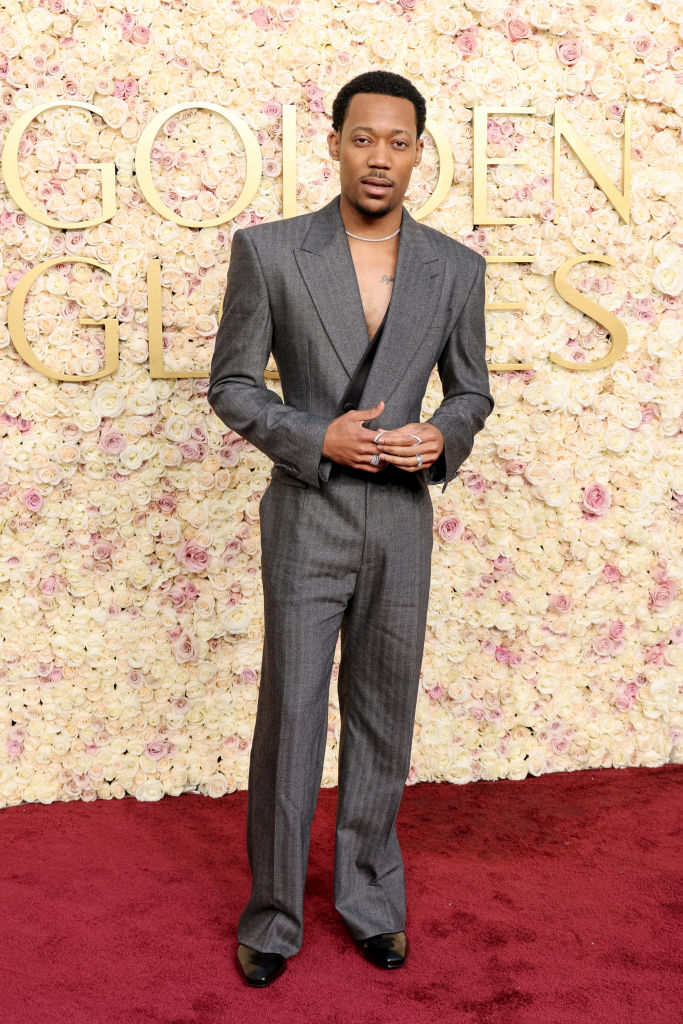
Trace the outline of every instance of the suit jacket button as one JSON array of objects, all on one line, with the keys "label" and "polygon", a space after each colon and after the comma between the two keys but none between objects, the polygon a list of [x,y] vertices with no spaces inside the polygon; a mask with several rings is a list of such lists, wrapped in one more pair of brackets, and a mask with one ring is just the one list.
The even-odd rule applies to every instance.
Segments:
[{"label": "suit jacket button", "polygon": [[344,413],[346,413],[352,409],[353,409],[353,404],[349,402],[348,402],[344,404],[343,409]]}]

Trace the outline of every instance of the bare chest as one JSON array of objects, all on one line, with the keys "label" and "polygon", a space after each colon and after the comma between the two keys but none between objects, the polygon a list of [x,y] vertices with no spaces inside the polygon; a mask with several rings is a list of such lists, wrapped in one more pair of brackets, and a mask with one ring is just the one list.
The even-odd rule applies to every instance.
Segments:
[{"label": "bare chest", "polygon": [[[392,247],[388,252],[377,252],[369,253],[362,250],[352,250],[352,256],[357,277],[369,341],[373,338],[385,315],[392,295],[395,272],[397,253]],[[368,248],[367,242],[364,249]]]}]

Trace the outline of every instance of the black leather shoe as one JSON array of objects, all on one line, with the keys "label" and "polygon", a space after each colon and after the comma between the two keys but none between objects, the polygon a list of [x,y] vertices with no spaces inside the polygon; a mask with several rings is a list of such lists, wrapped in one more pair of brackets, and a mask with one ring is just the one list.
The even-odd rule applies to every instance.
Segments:
[{"label": "black leather shoe", "polygon": [[394,933],[383,933],[361,941],[360,945],[363,956],[377,966],[387,969],[393,969],[401,966],[406,962],[408,941],[404,931]]},{"label": "black leather shoe", "polygon": [[237,950],[237,960],[243,972],[248,985],[256,987],[264,987],[276,979],[286,969],[286,959],[282,954],[262,952],[240,943]]}]

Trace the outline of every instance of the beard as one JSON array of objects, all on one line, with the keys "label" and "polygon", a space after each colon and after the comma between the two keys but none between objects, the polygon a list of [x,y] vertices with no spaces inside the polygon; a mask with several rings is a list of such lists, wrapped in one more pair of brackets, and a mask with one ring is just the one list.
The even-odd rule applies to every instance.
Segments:
[{"label": "beard", "polygon": [[353,197],[347,196],[347,200],[352,207],[360,214],[369,219],[378,219],[383,217],[394,209],[397,203],[387,199],[382,205],[366,206],[363,201]]}]

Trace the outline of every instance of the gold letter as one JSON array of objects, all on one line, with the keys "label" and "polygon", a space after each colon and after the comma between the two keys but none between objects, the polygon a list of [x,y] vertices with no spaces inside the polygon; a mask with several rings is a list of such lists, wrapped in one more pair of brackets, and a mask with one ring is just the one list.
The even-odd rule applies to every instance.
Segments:
[{"label": "gold letter", "polygon": [[282,206],[283,220],[296,215],[296,108],[295,104],[287,104],[282,107]]},{"label": "gold letter", "polygon": [[[512,362],[500,364],[490,363],[488,368],[500,372],[505,372],[515,370],[533,369],[533,363]],[[500,311],[524,310],[524,303],[504,302],[498,303],[485,303],[485,310]],[[534,256],[522,257],[490,256],[486,257],[487,263],[529,263],[533,262]]]},{"label": "gold letter", "polygon": [[95,380],[114,373],[118,366],[118,327],[116,319],[108,319],[101,321],[81,318],[81,324],[105,327],[105,364],[102,370],[87,376],[61,374],[51,369],[36,356],[28,342],[25,332],[23,318],[26,297],[31,286],[43,271],[57,264],[78,262],[99,268],[109,273],[111,268],[87,257],[65,256],[54,258],[34,267],[23,276],[20,283],[12,293],[8,306],[8,323],[11,339],[15,347],[27,364],[51,379],[72,382]]},{"label": "gold letter", "polygon": [[116,211],[115,188],[115,168],[113,163],[99,164],[86,163],[74,165],[80,169],[97,169],[101,170],[102,192],[102,216],[91,220],[76,222],[60,222],[49,217],[33,204],[25,192],[19,176],[19,145],[23,134],[36,117],[47,110],[63,106],[83,109],[102,115],[101,109],[89,104],[64,100],[44,103],[20,116],[8,132],[2,155],[2,172],[8,191],[16,205],[34,220],[47,226],[53,228],[70,230],[95,226],[112,218]]},{"label": "gold letter", "polygon": [[148,326],[150,374],[152,378],[171,379],[209,377],[210,368],[196,371],[165,370],[163,363],[163,349],[161,308],[160,261],[153,258],[148,265],[147,278],[148,306]]},{"label": "gold letter", "polygon": [[428,200],[420,209],[413,211],[412,216],[417,220],[423,220],[436,210],[447,194],[453,181],[454,165],[453,154],[446,134],[440,127],[428,118],[425,125],[435,144],[439,161],[439,172],[437,182],[434,191]]},{"label": "gold letter", "polygon": [[[182,226],[195,227],[207,227],[218,226],[232,219],[244,210],[252,200],[259,186],[262,170],[261,153],[256,139],[243,119],[238,115],[231,113],[221,106],[210,103],[190,103],[178,104],[159,113],[143,131],[138,142],[135,158],[135,173],[140,188],[150,206],[165,219],[169,219]],[[244,145],[246,161],[246,179],[239,197],[234,206],[223,215],[206,221],[196,221],[180,217],[162,201],[153,181],[151,170],[151,150],[157,133],[169,118],[187,109],[210,110],[222,116],[232,125]]]},{"label": "gold letter", "polygon": [[[560,181],[559,162],[561,137],[565,139],[585,168],[593,178],[596,184],[608,198],[625,223],[630,223],[630,194],[631,176],[630,153],[630,106],[626,105],[624,116],[624,138],[622,164],[622,194],[613,184],[563,115],[556,108],[554,116],[554,147],[553,162],[554,196],[556,202],[560,203]],[[559,212],[554,219],[558,220]]]},{"label": "gold letter", "polygon": [[551,353],[548,358],[556,364],[570,370],[579,371],[603,368],[611,364],[624,354],[628,341],[627,329],[619,319],[603,307],[583,296],[568,284],[568,274],[570,269],[580,263],[593,261],[615,266],[617,260],[609,255],[591,254],[573,257],[564,262],[557,270],[554,277],[554,284],[561,297],[570,305],[589,316],[608,330],[611,337],[611,348],[606,356],[590,363],[573,363]]},{"label": "gold letter", "polygon": [[487,215],[487,167],[492,164],[519,164],[528,162],[526,157],[487,158],[487,121],[490,113],[511,114],[533,114],[536,108],[499,108],[491,110],[485,106],[476,106],[473,110],[473,225],[492,225],[532,223],[534,218],[494,218]]}]

